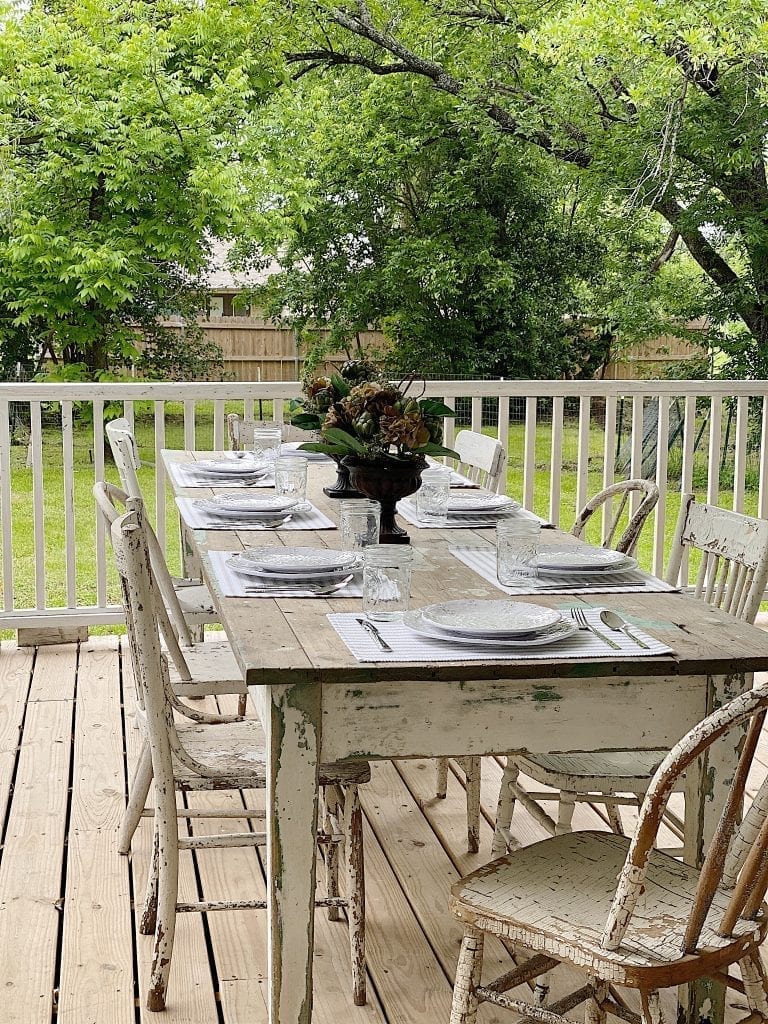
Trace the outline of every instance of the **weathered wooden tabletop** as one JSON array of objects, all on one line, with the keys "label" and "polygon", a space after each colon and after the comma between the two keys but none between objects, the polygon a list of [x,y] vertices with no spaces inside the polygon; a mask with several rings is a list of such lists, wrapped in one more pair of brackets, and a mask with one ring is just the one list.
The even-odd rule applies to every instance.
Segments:
[{"label": "weathered wooden tabletop", "polygon": [[[533,673],[540,679],[597,676],[723,674],[768,670],[768,634],[680,593],[595,594],[594,598],[559,594],[526,596],[522,600],[556,608],[580,604],[605,606],[618,611],[673,648],[672,656],[618,659],[607,649],[605,658],[569,660],[554,654],[550,661],[495,661],[490,653],[487,661],[407,665],[388,663],[358,663],[328,621],[327,612],[359,611],[360,599],[290,599],[274,600],[224,597],[218,590],[206,554],[207,550],[236,550],[255,545],[308,544],[332,548],[340,546],[340,531],[215,531],[196,531],[195,538],[205,574],[248,683],[292,683],[320,680],[326,683],[348,683],[403,679],[434,680],[529,678]],[[451,597],[499,598],[503,593],[454,557],[450,546],[494,544],[494,529],[440,530],[408,527],[415,553],[412,593],[413,608]],[[336,523],[338,519],[338,502],[325,496],[321,487],[332,479],[331,466],[310,463],[308,497]],[[574,539],[558,530],[542,530],[541,544],[568,543]],[[198,452],[164,452],[165,461],[194,460]],[[176,489],[176,493],[191,497],[208,496],[211,492],[200,488]]]}]

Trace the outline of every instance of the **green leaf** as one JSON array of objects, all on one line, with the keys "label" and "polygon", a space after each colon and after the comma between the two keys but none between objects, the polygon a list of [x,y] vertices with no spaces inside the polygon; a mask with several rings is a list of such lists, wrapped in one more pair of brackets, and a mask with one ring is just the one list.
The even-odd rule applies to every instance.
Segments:
[{"label": "green leaf", "polygon": [[427,398],[419,401],[420,410],[426,415],[438,417],[451,417],[455,416],[455,411],[438,399]]},{"label": "green leaf", "polygon": [[359,440],[340,428],[332,427],[324,431],[324,437],[331,442],[342,445],[358,454],[366,454],[367,449]]},{"label": "green leaf", "polygon": [[437,444],[429,443],[413,451],[419,452],[418,453],[435,457],[449,457],[460,461],[460,455],[455,451]]},{"label": "green leaf", "polygon": [[342,398],[346,397],[350,394],[351,388],[348,382],[338,373],[335,372],[331,374],[331,380],[334,387],[339,393]]},{"label": "green leaf", "polygon": [[298,446],[298,450],[312,452],[317,452],[327,454],[339,455],[341,456],[350,454],[350,449],[344,446],[329,444],[321,442],[304,442]]},{"label": "green leaf", "polygon": [[291,424],[301,429],[312,430],[320,429],[322,421],[317,414],[309,413],[299,413],[290,419]]}]

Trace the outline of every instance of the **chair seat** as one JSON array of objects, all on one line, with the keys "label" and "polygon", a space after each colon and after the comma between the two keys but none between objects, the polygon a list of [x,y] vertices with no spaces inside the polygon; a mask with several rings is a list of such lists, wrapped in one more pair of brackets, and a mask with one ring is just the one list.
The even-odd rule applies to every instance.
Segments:
[{"label": "chair seat", "polygon": [[[219,771],[232,773],[225,779],[204,779],[178,763],[174,763],[174,774],[180,789],[266,788],[266,742],[263,730],[259,724],[251,720],[217,725],[178,725],[177,729],[182,743],[189,754],[196,760]],[[370,765],[365,761],[325,763],[319,766],[319,785],[342,785],[365,784],[371,780]]]},{"label": "chair seat", "polygon": [[214,606],[213,600],[207,587],[203,584],[196,584],[192,585],[184,584],[174,588],[180,606],[185,618],[191,624],[197,625],[218,622],[219,615]]},{"label": "chair seat", "polygon": [[183,653],[191,676],[190,680],[183,679],[173,662],[169,658],[169,676],[174,692],[181,696],[201,696],[219,693],[247,693],[242,673],[228,641],[223,641],[202,642],[190,648],[183,648]]},{"label": "chair seat", "polygon": [[663,750],[624,752],[588,752],[576,754],[528,754],[514,757],[514,761],[522,772],[540,784],[575,793],[601,793],[624,792],[644,794],[653,775],[667,752]]},{"label": "chair seat", "polygon": [[600,939],[630,843],[629,838],[601,832],[577,832],[561,835],[513,852],[466,877],[453,886],[452,911],[463,921],[580,968],[612,983],[651,990],[681,983],[742,959],[745,950],[761,942],[768,922],[764,905],[758,921],[739,921],[734,938],[717,936],[715,929],[729,901],[729,893],[717,891],[696,954],[682,957],[680,949],[699,872],[656,850],[651,853],[644,894],[633,915],[622,946],[614,952],[601,948]]}]

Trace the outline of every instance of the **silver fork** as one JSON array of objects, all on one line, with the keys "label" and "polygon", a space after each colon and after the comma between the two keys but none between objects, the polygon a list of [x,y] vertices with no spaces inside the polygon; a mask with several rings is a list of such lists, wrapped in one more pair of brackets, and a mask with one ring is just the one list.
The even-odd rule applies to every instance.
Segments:
[{"label": "silver fork", "polygon": [[353,580],[355,574],[350,574],[332,585],[314,584],[298,584],[292,587],[288,585],[272,586],[256,586],[246,585],[244,589],[246,594],[262,593],[269,596],[301,596],[305,594],[313,596],[326,596],[340,590]]},{"label": "silver fork", "polygon": [[580,630],[586,630],[591,632],[613,649],[620,650],[620,645],[604,634],[590,623],[587,619],[582,608],[575,607],[570,609],[570,616],[577,625]]}]

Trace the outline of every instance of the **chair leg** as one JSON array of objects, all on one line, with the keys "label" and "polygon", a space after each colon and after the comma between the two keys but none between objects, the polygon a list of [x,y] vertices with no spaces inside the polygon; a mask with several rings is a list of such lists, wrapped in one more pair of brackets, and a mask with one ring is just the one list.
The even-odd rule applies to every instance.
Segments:
[{"label": "chair leg", "polygon": [[596,978],[590,978],[590,982],[594,990],[594,996],[587,999],[585,1005],[585,1024],[606,1024],[607,1014],[606,1010],[601,1005],[608,995],[608,988],[607,984]]},{"label": "chair leg", "polygon": [[247,694],[240,694],[238,698],[237,713],[238,717],[245,717],[247,708]]},{"label": "chair leg", "polygon": [[441,757],[436,760],[436,799],[445,799],[447,794],[448,768],[448,758]]},{"label": "chair leg", "polygon": [[511,822],[515,804],[515,794],[513,786],[519,775],[519,769],[512,758],[508,756],[500,787],[492,849],[492,859],[505,855],[509,849],[509,843]]},{"label": "chair leg", "polygon": [[571,824],[575,808],[575,794],[565,791],[561,791],[559,798],[557,823],[555,834],[559,835],[572,832]]},{"label": "chair leg", "polygon": [[621,836],[625,835],[619,809],[617,805],[610,803],[605,803],[605,808],[609,823],[611,828],[614,833]]},{"label": "chair leg", "polygon": [[158,885],[159,860],[157,831],[153,835],[153,842],[145,892],[145,898],[139,925],[139,933],[143,935],[151,935],[155,932],[157,917]]},{"label": "chair leg", "polygon": [[764,1020],[768,1018],[768,985],[764,968],[758,950],[753,948],[748,955],[738,962],[744,985],[745,994],[749,1008],[752,1012],[760,1015]]},{"label": "chair leg", "polygon": [[[330,898],[339,897],[339,847],[337,843],[326,843],[324,853],[325,882],[326,896]],[[334,835],[334,818],[330,805],[331,795],[327,790],[323,794],[322,804],[323,808],[323,830],[326,836]],[[329,921],[339,921],[341,916],[339,907],[327,907]]]},{"label": "chair leg", "polygon": [[129,788],[128,802],[121,821],[118,839],[118,852],[123,855],[127,855],[130,850],[131,842],[140,821],[152,779],[152,770],[151,755],[148,744],[144,741],[141,751]]},{"label": "chair leg", "polygon": [[365,878],[362,815],[357,786],[350,786],[345,790],[344,809],[346,848],[347,888],[347,912],[348,916],[354,1004],[359,1006],[366,1005],[365,909]]},{"label": "chair leg", "polygon": [[479,1001],[476,991],[481,979],[484,938],[484,933],[471,926],[466,926],[458,961],[449,1024],[476,1024]]},{"label": "chair leg", "polygon": [[175,789],[172,785],[165,788],[157,802],[155,817],[155,829],[157,848],[157,919],[155,929],[153,957],[147,999],[147,1010],[160,1011],[164,1009],[175,935],[176,910],[178,893],[178,829],[176,809]]},{"label": "chair leg", "polygon": [[479,849],[481,770],[481,758],[476,756],[463,757],[466,786],[467,841],[468,853],[477,853]]},{"label": "chair leg", "polygon": [[664,1024],[664,1018],[662,1014],[660,1000],[658,990],[647,992],[641,990],[642,1012],[642,1024]]}]

